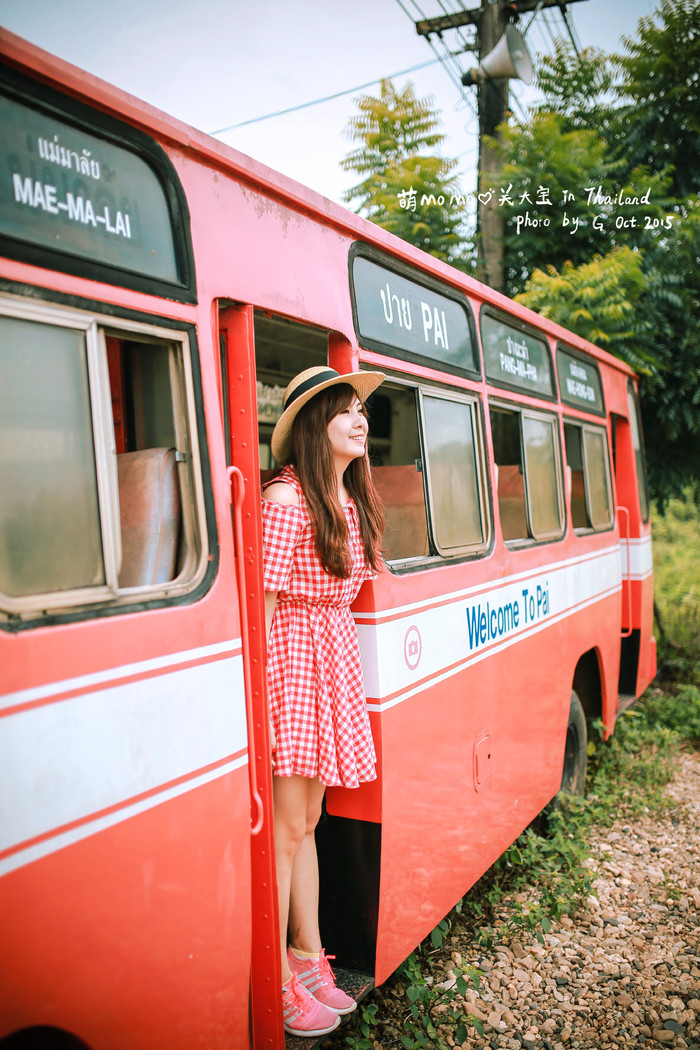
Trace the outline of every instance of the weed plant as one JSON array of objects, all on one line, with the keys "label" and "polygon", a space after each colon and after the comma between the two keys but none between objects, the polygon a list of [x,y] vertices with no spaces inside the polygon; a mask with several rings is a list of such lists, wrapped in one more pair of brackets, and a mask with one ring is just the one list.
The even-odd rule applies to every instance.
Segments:
[{"label": "weed plant", "polygon": [[[565,797],[547,817],[545,834],[541,820],[526,830],[404,963],[378,996],[391,996],[393,1017],[384,1022],[382,1006],[362,1004],[343,1035],[350,1050],[370,1050],[376,1044],[415,1050],[430,1047],[446,1050],[446,1030],[458,1045],[466,1039],[470,1026],[483,1036],[481,1021],[471,1015],[464,994],[469,987],[478,989],[481,976],[477,968],[463,966],[458,946],[491,948],[494,944],[528,940],[532,935],[542,941],[554,921],[577,912],[593,891],[590,840],[591,828],[610,826],[617,820],[630,820],[646,813],[663,813],[669,805],[663,791],[672,776],[679,747],[697,746],[700,739],[700,689],[688,683],[669,692],[655,687],[618,719],[613,737],[604,742],[602,722],[595,722],[590,728],[587,798]],[[384,1034],[385,1023],[396,1025],[395,997],[403,1001],[402,1030]]]}]

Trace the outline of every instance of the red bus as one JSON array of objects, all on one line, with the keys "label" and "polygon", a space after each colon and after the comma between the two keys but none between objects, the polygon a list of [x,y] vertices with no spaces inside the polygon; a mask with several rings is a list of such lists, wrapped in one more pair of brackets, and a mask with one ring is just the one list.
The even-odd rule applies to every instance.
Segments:
[{"label": "red bus", "polygon": [[4,31],[1,40],[0,299],[0,1046],[113,1050],[282,1047],[264,663],[260,477],[272,467],[269,440],[288,378],[311,365],[381,369],[389,376],[371,403],[372,467],[386,504],[385,570],[362,590],[355,606],[378,769],[378,781],[354,791],[331,789],[319,834],[324,940],[356,993],[385,979],[563,786],[579,788],[586,755],[586,718],[601,718],[610,734],[619,710],[639,696],[655,673],[650,525],[635,377],[622,362],[316,194]]}]

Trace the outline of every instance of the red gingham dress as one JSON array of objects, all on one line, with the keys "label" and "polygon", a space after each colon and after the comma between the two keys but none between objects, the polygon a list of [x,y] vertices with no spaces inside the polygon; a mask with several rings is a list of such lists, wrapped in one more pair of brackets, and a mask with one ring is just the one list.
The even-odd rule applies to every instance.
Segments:
[{"label": "red gingham dress", "polygon": [[312,527],[301,486],[292,467],[287,467],[274,480],[290,484],[299,495],[300,506],[279,505],[263,498],[262,503],[265,590],[279,592],[268,644],[267,674],[271,718],[276,738],[274,775],[280,776],[298,775],[320,779],[326,786],[339,785],[351,788],[375,778],[375,754],[366,705],[357,632],[350,608],[363,582],[377,575],[365,560],[356,508],[352,501],[344,508],[352,557],[352,576],[344,580],[325,573],[315,550]]}]

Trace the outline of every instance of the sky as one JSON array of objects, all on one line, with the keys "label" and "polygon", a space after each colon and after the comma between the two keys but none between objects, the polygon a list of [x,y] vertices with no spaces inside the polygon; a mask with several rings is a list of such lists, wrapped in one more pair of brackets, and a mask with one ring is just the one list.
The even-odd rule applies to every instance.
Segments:
[{"label": "sky", "polygon": [[[461,90],[436,57],[427,40],[416,33],[413,19],[436,16],[462,7],[459,0],[237,0],[75,0],[0,0],[0,25],[207,133],[230,127],[216,137],[337,202],[358,177],[341,169],[340,162],[353,146],[344,129],[355,110],[353,99],[361,94],[378,94],[378,78],[391,76],[399,89],[410,79],[419,97],[430,96],[443,118],[443,154],[458,159],[463,192],[474,190],[478,127],[474,109],[474,89]],[[654,12],[658,0],[576,0],[568,6],[579,46],[594,46],[609,52],[619,51],[621,35],[634,36],[639,19]],[[559,12],[553,8],[536,16],[525,15],[519,25],[535,63],[537,52],[551,52],[553,37],[567,34]],[[339,93],[336,99],[236,128],[230,126]],[[534,97],[532,88],[512,80],[515,112]],[[473,55],[463,53],[458,60],[465,69],[475,64]],[[452,31],[444,36],[449,47],[460,46]],[[464,7],[476,9],[479,0],[465,0]],[[396,75],[419,64],[425,67],[408,74]]]}]

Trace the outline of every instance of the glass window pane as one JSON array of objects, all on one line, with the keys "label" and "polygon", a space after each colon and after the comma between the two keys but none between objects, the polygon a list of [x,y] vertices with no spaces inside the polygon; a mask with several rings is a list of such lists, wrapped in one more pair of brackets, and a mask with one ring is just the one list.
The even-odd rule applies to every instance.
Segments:
[{"label": "glass window pane", "polygon": [[387,524],[383,541],[384,556],[387,562],[430,555],[415,390],[411,388],[391,386],[385,383],[373,397],[370,412],[370,456],[372,464],[372,476],[384,503]]},{"label": "glass window pane", "polygon": [[540,539],[555,536],[561,532],[560,511],[556,475],[556,452],[554,427],[551,421],[523,415],[523,430],[530,523],[534,537]]},{"label": "glass window pane", "polygon": [[607,449],[604,433],[586,429],[583,433],[585,452],[587,484],[591,523],[594,528],[604,528],[612,523],[612,510],[610,496]]},{"label": "glass window pane", "polygon": [[472,405],[431,397],[424,397],[424,410],[426,443],[435,538],[441,550],[471,546],[484,542],[480,508]]},{"label": "glass window pane", "polygon": [[641,426],[638,401],[635,391],[630,382],[628,386],[628,401],[629,419],[635,456],[641,515],[644,522],[648,521],[649,515],[649,504],[644,454],[641,435]]},{"label": "glass window pane", "polygon": [[589,519],[586,502],[581,431],[581,427],[570,424],[565,424],[564,429],[566,456],[566,461],[571,473],[571,512],[573,528],[588,528],[591,523]]},{"label": "glass window pane", "polygon": [[0,318],[0,555],[0,591],[12,598],[105,584],[98,505],[95,460],[87,372],[85,333],[77,330],[5,317]]},{"label": "glass window pane", "polygon": [[498,498],[501,529],[504,541],[527,539],[529,535],[526,514],[524,480],[521,451],[520,420],[520,413],[493,408],[491,412],[491,423],[495,463],[497,467]]}]

